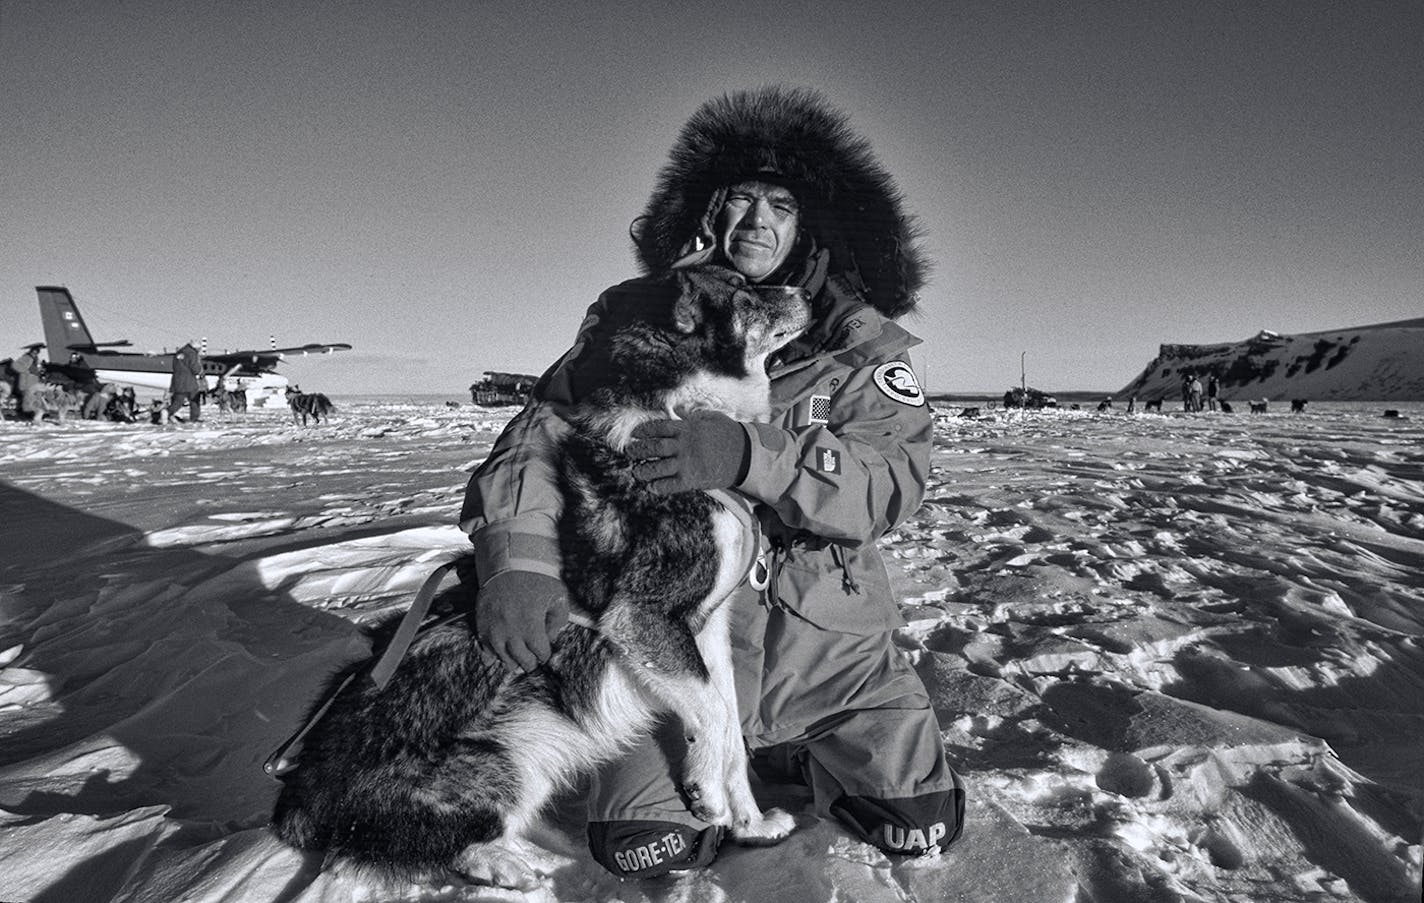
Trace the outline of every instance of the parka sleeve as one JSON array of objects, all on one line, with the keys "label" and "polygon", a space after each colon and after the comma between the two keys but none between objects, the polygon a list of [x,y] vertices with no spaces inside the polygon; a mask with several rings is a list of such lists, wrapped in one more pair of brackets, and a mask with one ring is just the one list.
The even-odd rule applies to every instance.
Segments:
[{"label": "parka sleeve", "polygon": [[561,562],[557,537],[560,503],[554,454],[561,434],[569,428],[547,403],[532,403],[511,420],[467,485],[459,526],[470,534],[480,585],[501,572],[512,570],[532,571],[559,578]]},{"label": "parka sleeve", "polygon": [[558,470],[558,453],[561,442],[571,428],[565,417],[578,388],[577,368],[593,355],[585,354],[599,323],[606,319],[610,306],[622,287],[617,286],[604,293],[589,309],[581,324],[574,345],[538,380],[530,403],[512,419],[495,442],[487,458],[475,469],[467,486],[460,518],[460,528],[470,535],[480,585],[499,573],[511,570],[533,571],[557,578],[562,574],[557,525],[562,507]]},{"label": "parka sleeve", "polygon": [[832,541],[851,544],[871,542],[910,517],[918,509],[924,495],[929,468],[932,433],[932,417],[921,393],[914,404],[877,386],[876,371],[897,360],[909,363],[902,351],[898,358],[869,362],[854,369],[831,401],[828,423],[789,429],[762,423],[746,424],[752,442],[748,476],[735,488],[772,508],[785,525]]}]

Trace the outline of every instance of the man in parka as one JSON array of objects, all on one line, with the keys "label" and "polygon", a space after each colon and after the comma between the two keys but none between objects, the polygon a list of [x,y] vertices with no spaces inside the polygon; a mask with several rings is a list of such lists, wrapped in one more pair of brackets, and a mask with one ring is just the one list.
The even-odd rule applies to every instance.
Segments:
[{"label": "man in parka", "polygon": [[46,347],[43,343],[35,343],[25,347],[25,352],[11,365],[15,373],[15,392],[17,403],[17,410],[20,418],[38,422],[43,418],[43,403],[41,398],[45,385],[42,375],[43,369],[39,361],[39,350]]},{"label": "man in parka", "polygon": [[187,342],[174,354],[170,384],[170,401],[166,410],[166,419],[173,419],[176,412],[186,403],[189,407],[190,422],[200,422],[200,395],[204,388],[201,361],[197,350],[191,342]]},{"label": "man in parka", "polygon": [[[772,89],[728,95],[705,103],[683,128],[635,232],[636,253],[646,274],[712,260],[736,268],[750,281],[803,286],[812,297],[813,326],[768,363],[775,412],[770,423],[739,423],[717,413],[649,423],[637,428],[629,454],[644,459],[635,472],[659,491],[731,490],[750,501],[761,529],[765,563],[731,600],[734,661],[743,732],[760,771],[810,786],[819,815],[837,818],[860,838],[890,853],[915,854],[950,843],[959,834],[965,795],[944,756],[938,725],[918,675],[892,643],[892,631],[903,624],[875,540],[913,514],[922,499],[930,458],[931,418],[907,354],[918,341],[893,321],[914,308],[925,267],[915,246],[916,232],[889,177],[842,116],[813,91]],[[623,303],[644,303],[660,284],[637,278],[607,290],[590,309],[572,349],[542,377],[529,404],[509,425],[469,483],[461,522],[474,543],[474,572],[461,577],[479,584],[474,621],[482,643],[512,668],[534,668],[550,655],[550,640],[566,620],[570,600],[560,576],[554,448],[567,427],[559,414],[578,399],[580,367],[595,359],[602,313]],[[589,798],[589,839],[594,858],[617,875],[647,877],[709,863],[723,834],[691,814],[673,779],[678,731],[665,729],[595,776]]]}]

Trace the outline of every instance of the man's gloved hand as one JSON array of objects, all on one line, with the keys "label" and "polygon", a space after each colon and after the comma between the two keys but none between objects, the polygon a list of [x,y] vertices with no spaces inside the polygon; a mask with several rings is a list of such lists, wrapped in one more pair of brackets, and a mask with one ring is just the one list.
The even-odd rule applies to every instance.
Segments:
[{"label": "man's gloved hand", "polygon": [[750,442],[742,424],[720,413],[702,411],[683,420],[661,420],[645,422],[634,429],[626,453],[638,462],[633,469],[633,475],[659,494],[671,494],[689,490],[730,488],[745,478],[750,459]]},{"label": "man's gloved hand", "polygon": [[529,671],[548,660],[552,653],[551,641],[568,620],[569,594],[565,584],[559,579],[536,572],[511,570],[497,574],[480,588],[475,603],[475,629],[478,639],[510,670]]}]

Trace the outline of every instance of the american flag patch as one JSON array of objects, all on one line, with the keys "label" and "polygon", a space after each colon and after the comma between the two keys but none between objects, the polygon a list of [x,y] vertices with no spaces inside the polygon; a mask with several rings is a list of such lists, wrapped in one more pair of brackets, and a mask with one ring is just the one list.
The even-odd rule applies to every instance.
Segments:
[{"label": "american flag patch", "polygon": [[831,403],[830,397],[826,395],[812,395],[809,401],[808,410],[808,423],[825,424],[829,422]]}]

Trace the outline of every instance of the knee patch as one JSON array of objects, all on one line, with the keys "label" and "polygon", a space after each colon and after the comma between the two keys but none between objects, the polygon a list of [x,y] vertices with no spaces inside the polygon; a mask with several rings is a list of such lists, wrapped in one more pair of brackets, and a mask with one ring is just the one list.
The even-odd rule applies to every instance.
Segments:
[{"label": "knee patch", "polygon": [[965,791],[957,786],[951,789],[905,798],[887,799],[859,796],[843,796],[830,806],[830,811],[860,838],[888,853],[910,855],[920,854],[935,846],[947,848],[961,833],[965,803]]},{"label": "knee patch", "polygon": [[674,870],[704,867],[715,860],[724,829],[718,826],[710,826],[700,830],[691,826],[674,822],[648,821],[589,822],[588,829],[590,849],[595,860],[607,870],[620,877],[652,878]]}]

